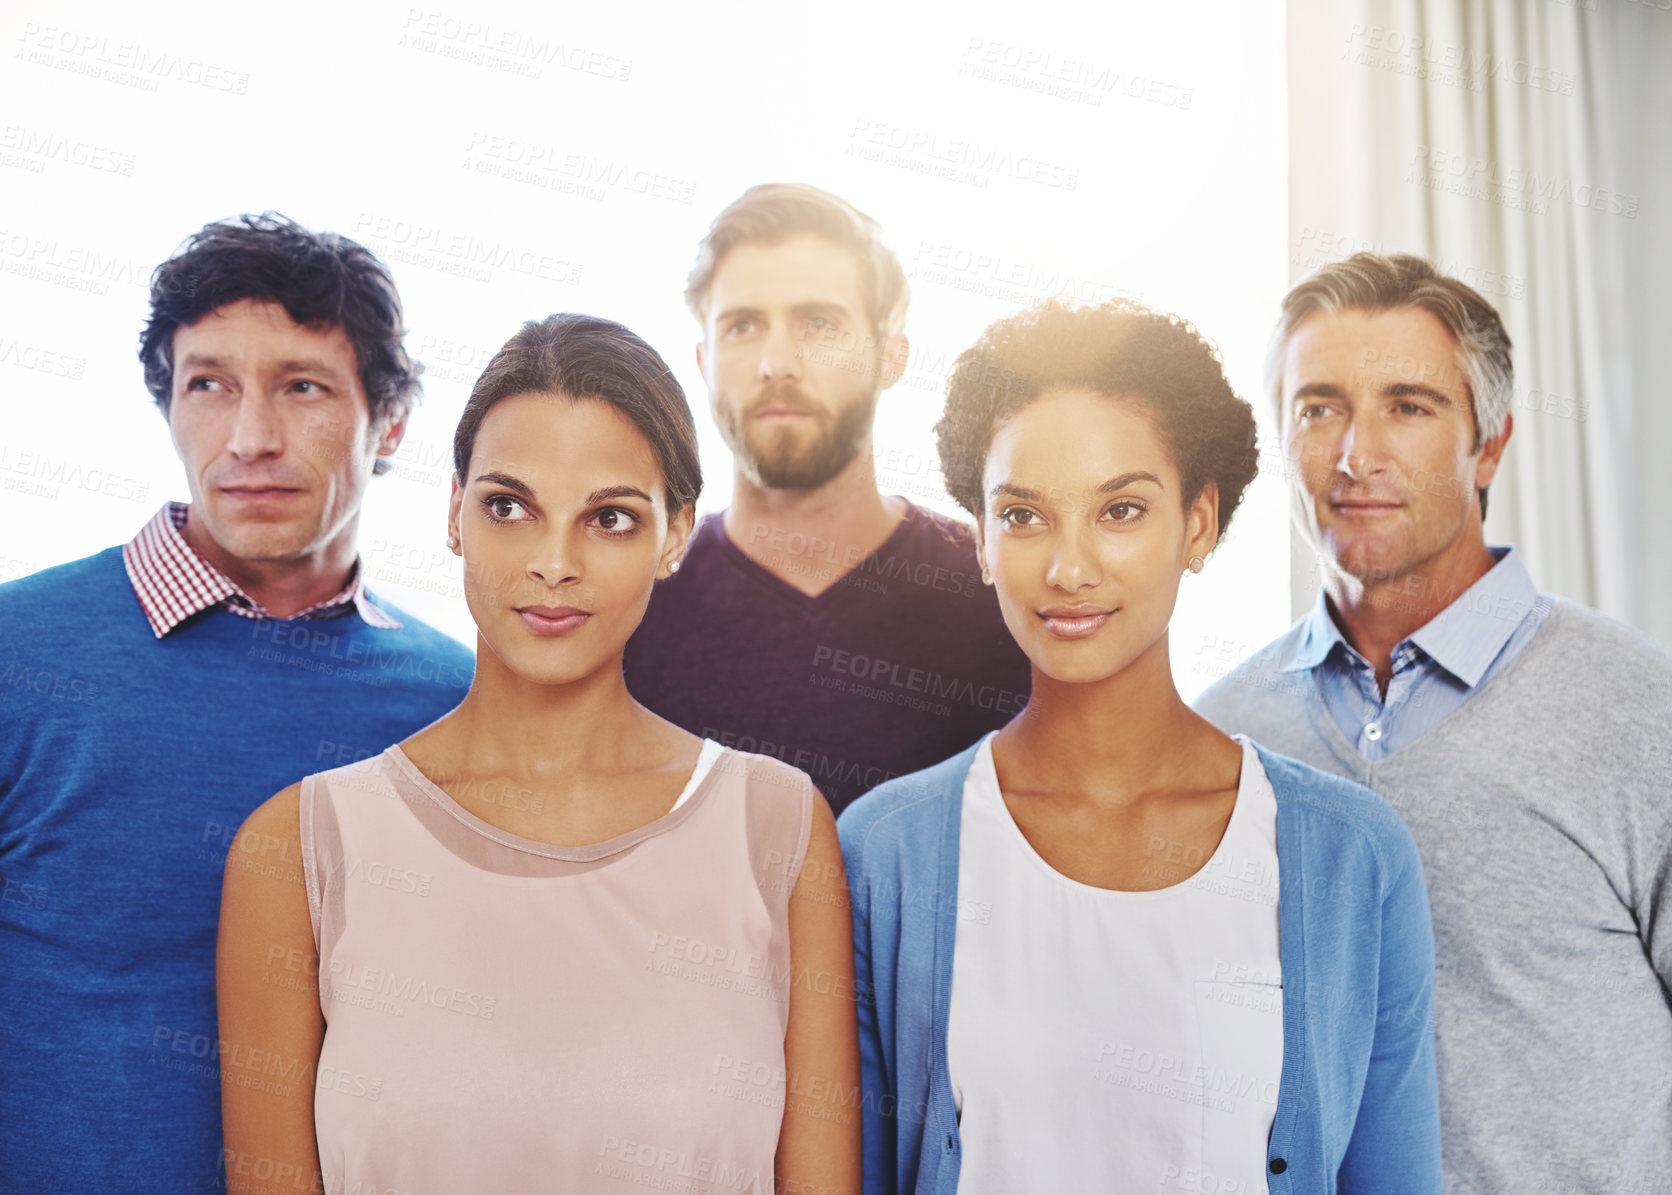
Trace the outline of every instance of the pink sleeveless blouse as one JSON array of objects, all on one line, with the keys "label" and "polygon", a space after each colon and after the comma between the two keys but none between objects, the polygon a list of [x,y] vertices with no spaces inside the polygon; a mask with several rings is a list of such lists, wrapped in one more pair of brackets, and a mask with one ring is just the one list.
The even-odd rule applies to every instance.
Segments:
[{"label": "pink sleeveless blouse", "polygon": [[[773,758],[725,749],[708,739],[682,800],[666,815],[604,843],[564,848],[521,838],[479,819],[424,776],[396,745],[366,761],[311,776],[301,786],[301,837],[325,1028],[315,1091],[315,1124],[326,1193],[333,1195],[678,1191],[693,1195],[770,1191],[786,1086],[784,1044],[791,970],[786,905],[804,859],[815,790],[806,775]],[[537,794],[511,790],[495,800],[539,800]]]}]

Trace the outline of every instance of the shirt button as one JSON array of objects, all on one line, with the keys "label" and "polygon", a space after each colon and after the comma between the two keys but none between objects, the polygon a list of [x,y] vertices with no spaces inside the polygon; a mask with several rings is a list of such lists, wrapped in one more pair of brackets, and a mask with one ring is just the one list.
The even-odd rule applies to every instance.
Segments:
[{"label": "shirt button", "polygon": [[1287,1167],[1286,1162],[1283,1158],[1279,1157],[1271,1159],[1269,1166],[1270,1171],[1274,1174],[1280,1174],[1285,1172]]},{"label": "shirt button", "polygon": [[1379,740],[1382,736],[1382,728],[1378,722],[1369,722],[1364,729],[1364,734],[1367,739],[1374,742]]}]

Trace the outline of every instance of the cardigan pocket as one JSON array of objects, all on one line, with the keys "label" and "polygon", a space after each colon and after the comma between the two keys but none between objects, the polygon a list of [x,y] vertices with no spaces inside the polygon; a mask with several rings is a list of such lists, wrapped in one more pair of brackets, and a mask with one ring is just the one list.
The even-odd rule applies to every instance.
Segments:
[{"label": "cardigan pocket", "polygon": [[1187,1191],[1223,1195],[1265,1195],[1266,1146],[1276,1110],[1283,1058],[1282,983],[1214,980],[1200,980],[1194,983],[1201,1055],[1197,1072],[1202,1120],[1202,1170]]}]

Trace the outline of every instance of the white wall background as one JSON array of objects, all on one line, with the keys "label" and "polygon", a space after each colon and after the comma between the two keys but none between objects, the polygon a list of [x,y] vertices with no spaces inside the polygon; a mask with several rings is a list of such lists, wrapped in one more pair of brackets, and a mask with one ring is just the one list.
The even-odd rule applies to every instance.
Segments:
[{"label": "white wall background", "polygon": [[[912,367],[879,407],[877,441],[881,486],[947,512],[931,440],[947,365],[991,318],[1052,292],[1092,299],[1123,293],[1188,316],[1220,346],[1237,390],[1255,400],[1264,339],[1287,281],[1283,6],[1278,0],[1050,5],[761,4],[752,0],[625,6],[456,2],[118,5],[22,1],[0,16],[0,536],[0,581],[127,540],[165,498],[187,498],[186,483],[134,357],[150,270],[205,221],[268,208],[360,240],[389,261],[407,307],[410,350],[428,366],[425,397],[392,473],[372,484],[360,541],[374,587],[398,604],[473,643],[454,558],[442,547],[451,433],[476,372],[522,320],[568,309],[623,320],[670,359],[696,408],[707,480],[701,511],[725,506],[732,477],[691,352],[698,333],[680,298],[695,244],[716,212],[753,182],[806,180],[843,195],[881,220],[912,277]],[[1173,630],[1175,670],[1187,698],[1287,624],[1288,531],[1277,469],[1257,481],[1229,541],[1201,577],[1187,579]]]}]

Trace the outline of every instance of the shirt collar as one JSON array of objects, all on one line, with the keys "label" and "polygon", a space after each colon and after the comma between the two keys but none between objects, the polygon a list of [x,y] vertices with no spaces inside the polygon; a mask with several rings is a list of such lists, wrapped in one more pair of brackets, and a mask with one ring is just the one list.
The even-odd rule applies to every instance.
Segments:
[{"label": "shirt collar", "polygon": [[1320,589],[1317,599],[1312,608],[1299,624],[1299,633],[1280,667],[1283,672],[1309,671],[1323,663],[1338,645],[1345,652],[1356,654],[1340,632],[1330,611],[1325,593]]},{"label": "shirt collar", "polygon": [[[156,637],[161,638],[196,613],[219,605],[248,618],[271,619],[272,615],[238,585],[195,552],[182,535],[189,509],[187,503],[167,502],[121,551],[130,581]],[[402,623],[373,603],[366,591],[360,560],[357,556],[347,584],[333,596],[291,616],[296,619],[315,619],[342,616],[351,608],[358,611],[368,625],[382,629],[399,629]]]},{"label": "shirt collar", "polygon": [[1410,641],[1465,684],[1474,687],[1540,598],[1518,553],[1511,548],[1491,549],[1498,562],[1440,613],[1408,637]]},{"label": "shirt collar", "polygon": [[[1540,598],[1519,554],[1511,547],[1489,548],[1497,563],[1441,612],[1401,642],[1414,645],[1466,685],[1474,687]],[[1316,602],[1300,625],[1300,632],[1280,669],[1286,672],[1310,670],[1323,663],[1337,646],[1354,657],[1358,655],[1342,634],[1330,610],[1326,596],[1321,590]]]}]

